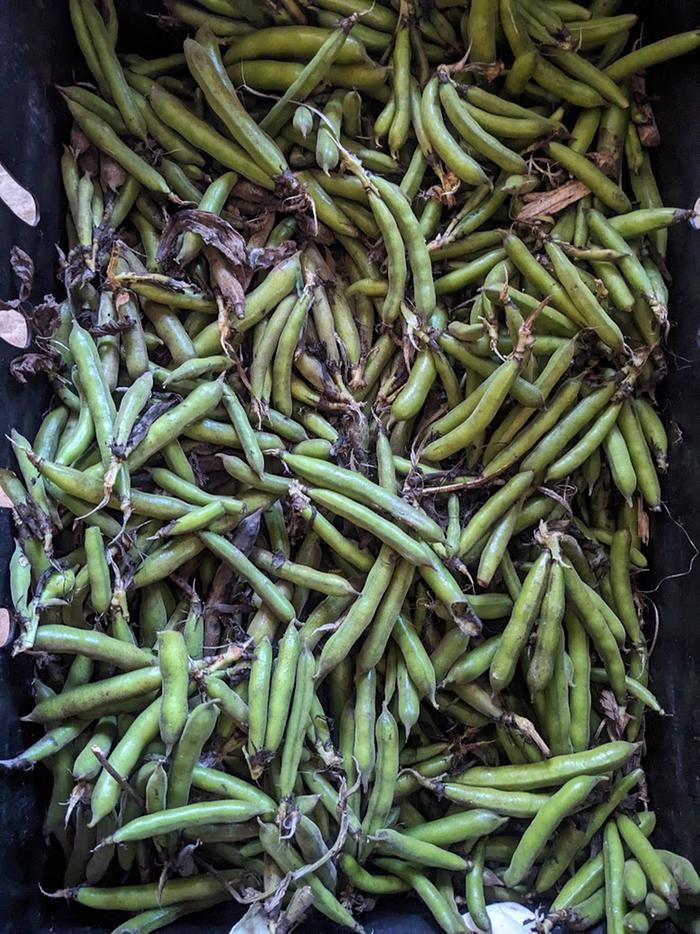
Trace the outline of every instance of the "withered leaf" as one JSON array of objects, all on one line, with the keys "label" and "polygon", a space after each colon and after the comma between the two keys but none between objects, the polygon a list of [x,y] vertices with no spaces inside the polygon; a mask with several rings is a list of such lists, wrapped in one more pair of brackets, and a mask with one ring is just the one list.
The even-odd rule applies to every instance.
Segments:
[{"label": "withered leaf", "polygon": [[284,565],[286,559],[284,554],[280,551],[274,551],[272,555],[273,562],[273,566],[278,569]]},{"label": "withered leaf", "polygon": [[272,248],[260,247],[253,247],[248,250],[248,264],[252,271],[269,268],[292,254],[296,251],[297,247],[294,241],[289,240],[284,242],[277,247]]},{"label": "withered leaf", "polygon": [[175,251],[178,238],[182,233],[188,231],[199,235],[205,244],[214,248],[235,265],[243,266],[248,263],[244,238],[233,228],[230,223],[215,213],[193,209],[181,210],[169,219],[162,233],[158,253],[159,262],[167,262]]},{"label": "withered leaf", "polygon": [[460,185],[460,180],[455,174],[450,171],[446,171],[442,176],[441,185],[435,185],[426,190],[425,195],[426,200],[437,200],[450,209],[455,203],[455,195],[459,189]]},{"label": "withered leaf", "polygon": [[120,320],[107,321],[101,324],[90,325],[89,330],[93,337],[112,336],[122,332],[128,330],[132,327],[132,322],[128,317]]},{"label": "withered leaf", "polygon": [[25,313],[29,326],[33,335],[38,337],[49,338],[55,333],[59,326],[60,322],[60,307],[58,303],[52,295],[46,295],[41,303],[35,306],[29,313]]},{"label": "withered leaf", "polygon": [[[34,504],[30,499],[25,503],[18,503],[15,507],[15,511],[25,530],[29,532],[32,536],[41,540],[51,529],[50,523],[48,518],[38,506]],[[48,569],[37,585],[37,590],[39,590],[50,576]]]},{"label": "withered leaf", "polygon": [[11,248],[10,255],[10,263],[12,269],[19,281],[19,301],[25,301],[29,298],[33,284],[34,274],[34,263],[30,256],[19,247],[15,245]]},{"label": "withered leaf", "polygon": [[630,90],[636,103],[640,103],[646,99],[646,80],[643,74],[638,72],[629,79]]},{"label": "withered leaf", "polygon": [[464,601],[451,603],[449,608],[452,618],[460,630],[466,635],[471,637],[479,635],[482,629],[482,625],[481,621],[465,599]]},{"label": "withered leaf", "polygon": [[645,76],[638,74],[632,77],[630,81],[630,87],[636,106],[635,123],[641,145],[646,148],[655,148],[661,144],[661,137],[651,102],[647,94]]},{"label": "withered leaf", "polygon": [[617,702],[614,693],[610,690],[606,689],[601,692],[599,700],[600,708],[603,714],[609,736],[613,740],[620,740],[623,736],[626,728],[632,718],[626,711],[624,707],[620,707]]},{"label": "withered leaf", "polygon": [[204,246],[203,251],[209,265],[211,278],[215,293],[222,298],[225,312],[241,319],[245,312],[245,288],[248,284],[250,279],[250,271],[245,267],[233,264],[224,256],[211,246]]},{"label": "withered leaf", "polygon": [[252,216],[257,217],[262,209],[268,209],[282,213],[295,213],[307,210],[310,205],[310,199],[304,187],[299,185],[295,178],[293,186],[286,185],[280,178],[275,194],[263,189],[251,182],[244,180],[239,181],[231,191],[231,203],[235,204],[242,213],[248,213]]},{"label": "withered leaf", "polygon": [[233,575],[231,569],[226,565],[222,563],[218,568],[215,574],[210,593],[206,601],[204,609],[205,615],[214,607],[223,602],[225,595],[229,592]]},{"label": "withered leaf", "polygon": [[196,850],[200,845],[199,840],[181,847],[183,848],[178,852],[173,869],[177,872],[177,874],[184,877],[196,875],[199,871],[194,856]]},{"label": "withered leaf", "polygon": [[470,65],[464,70],[469,70],[479,74],[488,82],[492,82],[504,72],[504,64],[500,61],[496,61],[491,63],[474,63]]},{"label": "withered leaf", "polygon": [[324,245],[332,245],[335,241],[335,236],[331,230],[325,225],[310,215],[302,215],[300,214],[297,219],[297,234],[302,237]]},{"label": "withered leaf", "polygon": [[242,520],[236,529],[231,539],[234,545],[242,552],[247,555],[256,542],[259,534],[262,514],[262,510],[257,510]]},{"label": "withered leaf", "polygon": [[53,355],[32,352],[18,356],[10,364],[10,373],[20,384],[26,384],[28,379],[41,373],[45,373],[51,375],[56,375],[58,367],[58,358]]},{"label": "withered leaf", "polygon": [[250,234],[248,245],[248,249],[266,242],[270,233],[274,227],[276,218],[274,212],[263,211],[249,221],[246,226]]},{"label": "withered leaf", "polygon": [[64,282],[66,289],[69,293],[75,289],[85,285],[93,279],[95,275],[95,270],[93,265],[88,262],[93,252],[80,246],[74,246],[64,263]]},{"label": "withered leaf", "polygon": [[136,423],[129,437],[126,447],[128,451],[133,450],[147,433],[150,427],[157,419],[181,400],[181,397],[173,393],[164,398],[160,398],[151,405]]},{"label": "withered leaf", "polygon": [[233,188],[231,192],[231,199],[257,204],[260,209],[269,209],[275,212],[281,212],[285,210],[284,204],[284,200],[273,193],[247,180],[239,180]]},{"label": "withered leaf", "polygon": [[587,155],[591,162],[602,172],[612,178],[616,176],[618,172],[618,158],[605,151],[599,152],[589,152]]},{"label": "withered leaf", "polygon": [[120,307],[132,301],[132,297],[129,294],[128,290],[140,284],[150,284],[179,293],[186,293],[192,291],[192,286],[190,282],[157,273],[120,273],[112,278],[112,286],[116,293],[115,303]]},{"label": "withered leaf", "polygon": [[655,148],[661,145],[661,137],[659,129],[653,113],[649,108],[649,119],[645,123],[637,125],[637,130],[641,145],[646,148]]}]

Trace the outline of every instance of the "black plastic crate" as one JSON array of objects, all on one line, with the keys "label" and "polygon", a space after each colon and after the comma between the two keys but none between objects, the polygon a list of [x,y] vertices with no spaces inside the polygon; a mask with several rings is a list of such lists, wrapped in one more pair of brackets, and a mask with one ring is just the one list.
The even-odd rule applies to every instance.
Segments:
[{"label": "black plastic crate", "polygon": [[[668,716],[648,718],[646,763],[652,804],[659,818],[654,840],[700,862],[700,691],[700,571],[694,568],[695,542],[700,543],[700,257],[700,236],[684,225],[671,231],[668,265],[673,278],[670,303],[669,374],[660,391],[662,410],[673,439],[669,472],[663,485],[664,511],[653,517],[648,581],[643,584],[659,613],[659,630],[652,662],[652,686]],[[62,243],[65,212],[58,160],[71,123],[55,86],[72,82],[83,70],[72,33],[66,0],[0,0],[0,161],[37,199],[42,217],[36,227],[27,227],[0,201],[0,299],[15,297],[15,284],[9,265],[9,250],[15,243],[32,256],[36,266],[34,298],[59,290],[56,246]],[[0,884],[0,931],[83,933],[110,931],[125,916],[94,912],[42,897],[37,886],[56,887],[61,855],[43,841],[41,827],[49,786],[49,774],[41,765],[30,772],[0,776],[0,852],[4,856]],[[663,140],[654,162],[665,203],[687,208],[700,193],[700,56],[696,54],[651,70],[648,84]],[[40,380],[22,388],[9,376],[8,365],[18,351],[0,339],[0,460],[5,467],[13,462],[7,437],[12,427],[33,438],[48,396]],[[20,725],[19,718],[29,710],[31,663],[0,651],[0,758],[10,758],[35,738],[33,728]],[[178,47],[182,34],[162,32],[146,14],[162,10],[159,0],[119,0],[121,47],[153,57]],[[649,1],[632,5],[642,16],[645,41],[700,26],[700,0]],[[368,929],[386,934],[430,934],[436,927],[417,901],[387,900],[365,918]],[[8,562],[14,546],[9,514],[0,514],[0,607],[9,605]],[[226,931],[242,911],[233,903],[206,913],[207,929]],[[202,930],[202,916],[192,916],[169,930]],[[315,932],[338,930],[318,916],[304,926]],[[649,606],[646,631],[653,632],[654,610]]]}]

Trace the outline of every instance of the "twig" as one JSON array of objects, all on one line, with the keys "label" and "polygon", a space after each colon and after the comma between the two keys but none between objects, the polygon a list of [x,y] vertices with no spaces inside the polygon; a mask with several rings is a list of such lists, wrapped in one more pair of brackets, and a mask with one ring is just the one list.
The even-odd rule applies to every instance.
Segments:
[{"label": "twig", "polygon": [[132,787],[126,778],[125,778],[111,765],[99,746],[93,744],[91,751],[102,767],[119,785],[132,799],[138,805],[141,810],[145,810],[145,804],[144,800]]}]

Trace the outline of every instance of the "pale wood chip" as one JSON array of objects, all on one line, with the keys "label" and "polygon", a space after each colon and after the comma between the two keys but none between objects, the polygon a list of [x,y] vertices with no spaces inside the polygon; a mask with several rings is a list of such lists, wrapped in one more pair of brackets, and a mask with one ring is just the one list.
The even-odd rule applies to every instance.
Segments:
[{"label": "pale wood chip", "polygon": [[552,191],[532,193],[523,197],[527,203],[516,216],[516,222],[528,222],[544,216],[549,216],[560,212],[573,203],[578,201],[590,193],[590,189],[580,181],[570,181]]}]

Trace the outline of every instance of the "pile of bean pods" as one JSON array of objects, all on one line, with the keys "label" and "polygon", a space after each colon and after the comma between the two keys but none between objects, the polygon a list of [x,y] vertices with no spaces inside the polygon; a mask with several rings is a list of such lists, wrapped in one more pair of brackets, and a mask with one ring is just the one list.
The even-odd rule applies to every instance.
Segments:
[{"label": "pile of bean pods", "polygon": [[13,433],[18,472],[2,471],[0,483],[13,505],[17,545],[10,565],[17,651],[36,657],[35,706],[24,719],[46,733],[4,766],[20,770],[41,762],[54,776],[45,830],[66,856],[60,898],[133,916],[115,930],[145,933],[232,897],[277,932],[314,927],[311,908],[354,931],[379,896],[413,893],[443,931],[491,930],[486,904],[516,900],[538,912],[540,930],[586,930],[606,917],[608,933],[644,932],[667,915],[686,931],[700,930],[700,878],[686,858],[654,847],[642,760],[644,709],[663,713],[648,685],[648,641],[638,581],[647,564],[648,512],[658,510],[669,442],[653,404],[667,322],[666,242],[671,224],[696,221],[693,211],[662,206],[649,151],[661,142],[643,80],[646,67],[700,47],[700,31],[638,47],[635,15],[619,12],[619,0],[386,0],[168,0],[161,25],[184,36],[182,52],[150,60],[124,52],[113,1],[69,0],[86,80],[60,90],[76,123],[61,163],[68,206],[66,251],[60,259],[66,300],[29,306],[31,259],[16,249],[12,257],[36,347],[11,365],[16,378],[47,377],[55,395],[33,442]]}]

